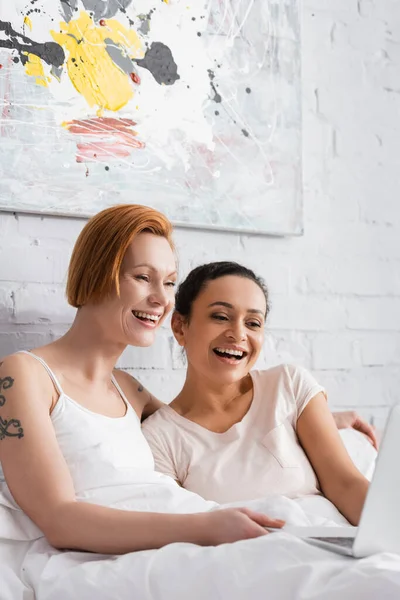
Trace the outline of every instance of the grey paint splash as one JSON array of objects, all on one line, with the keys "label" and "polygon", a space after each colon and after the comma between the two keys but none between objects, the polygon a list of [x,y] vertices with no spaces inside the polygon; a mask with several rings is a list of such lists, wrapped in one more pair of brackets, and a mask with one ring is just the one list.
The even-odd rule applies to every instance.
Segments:
[{"label": "grey paint splash", "polygon": [[9,22],[0,21],[0,32],[3,31],[8,39],[0,39],[0,48],[6,48],[12,50],[16,50],[19,54],[19,58],[24,66],[29,60],[25,53],[31,53],[45,61],[49,65],[58,68],[62,66],[65,60],[65,54],[63,48],[55,42],[49,42],[39,43],[32,40],[28,37],[15,31]]},{"label": "grey paint splash", "polygon": [[127,55],[123,53],[122,48],[118,45],[112,40],[106,37],[105,42],[106,46],[106,50],[110,57],[119,68],[125,73],[130,74],[135,71],[135,67],[131,59]]},{"label": "grey paint splash", "polygon": [[150,47],[146,52],[144,58],[135,61],[137,65],[150,71],[158,84],[173,85],[180,77],[177,71],[177,66],[173,58],[171,51],[169,47],[160,42],[153,42]]},{"label": "grey paint splash", "polygon": [[141,23],[138,29],[143,35],[147,35],[149,33],[150,29],[150,23],[152,15],[155,9],[151,9],[148,14],[142,14],[138,15],[138,17],[141,21]]},{"label": "grey paint splash", "polygon": [[[120,11],[125,12],[127,7],[132,3],[132,0],[82,0],[82,4],[87,11],[93,13],[94,20],[97,21],[103,18],[110,18],[115,16]],[[78,5],[78,0],[60,0],[65,18],[66,22],[70,21]]]},{"label": "grey paint splash", "polygon": [[59,80],[61,80],[62,75],[63,71],[61,67],[58,67],[52,66],[51,70],[51,74],[56,78]]},{"label": "grey paint splash", "polygon": [[65,21],[68,22],[71,20],[73,15],[76,10],[78,4],[78,0],[60,0],[61,4],[61,6]]}]

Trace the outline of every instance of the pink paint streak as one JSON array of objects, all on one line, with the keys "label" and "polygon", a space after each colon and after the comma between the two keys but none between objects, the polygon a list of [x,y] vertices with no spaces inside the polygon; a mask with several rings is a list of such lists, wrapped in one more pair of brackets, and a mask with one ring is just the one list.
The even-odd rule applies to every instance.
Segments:
[{"label": "pink paint streak", "polygon": [[2,110],[1,119],[2,126],[1,129],[1,135],[6,135],[6,131],[4,123],[10,116],[11,110],[10,112],[11,102],[10,98],[11,94],[11,85],[10,81],[11,73],[10,74],[12,64],[13,64],[11,56],[9,56],[8,59],[8,65],[7,63],[8,68],[4,77],[5,78],[4,93],[3,97],[4,101],[3,112]]},{"label": "pink paint streak", "polygon": [[102,145],[98,143],[89,143],[87,144],[77,144],[78,153],[77,151],[76,161],[80,163],[88,161],[103,161],[108,162],[113,158],[124,158],[130,155],[132,148],[118,144],[114,144]]},{"label": "pink paint streak", "polygon": [[131,128],[137,124],[132,120],[123,118],[119,119],[115,118],[94,117],[89,119],[75,120],[65,123],[65,127],[72,133],[79,136],[86,136],[92,138],[87,141],[77,143],[77,152],[76,161],[80,163],[90,161],[108,162],[113,158],[115,159],[128,157],[134,149],[141,149],[145,147],[144,143],[137,139],[137,132]]},{"label": "pink paint streak", "polygon": [[201,188],[204,184],[204,180],[212,180],[212,174],[217,171],[219,167],[219,163],[214,151],[210,150],[206,145],[198,143],[194,143],[191,147],[190,153],[192,157],[195,157],[191,169],[186,173],[185,182],[186,187],[191,190],[196,190]]}]

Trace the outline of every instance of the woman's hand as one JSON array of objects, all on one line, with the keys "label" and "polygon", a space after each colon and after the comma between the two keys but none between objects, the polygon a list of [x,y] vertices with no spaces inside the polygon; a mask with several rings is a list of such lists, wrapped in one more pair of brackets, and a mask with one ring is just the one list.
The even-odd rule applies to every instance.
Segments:
[{"label": "woman's hand", "polygon": [[257,538],[268,534],[266,527],[277,528],[281,528],[285,523],[285,521],[271,518],[265,515],[246,508],[227,508],[200,514],[202,522],[201,526],[202,532],[199,542],[203,545],[209,545],[214,546],[225,543],[235,542],[240,540]]},{"label": "woman's hand", "polygon": [[360,417],[356,411],[343,411],[332,413],[334,419],[338,429],[352,428],[362,433],[373,446],[378,451],[378,442],[375,430],[375,428],[366,421]]}]

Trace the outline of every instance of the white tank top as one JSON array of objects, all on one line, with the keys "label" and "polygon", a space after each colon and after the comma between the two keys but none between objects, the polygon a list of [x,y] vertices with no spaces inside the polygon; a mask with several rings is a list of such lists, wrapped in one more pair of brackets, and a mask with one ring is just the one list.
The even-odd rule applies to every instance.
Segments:
[{"label": "white tank top", "polygon": [[56,376],[44,360],[33,353],[22,351],[40,362],[49,374],[59,395],[59,398],[51,414],[51,418],[59,446],[70,471],[77,497],[84,495],[87,491],[100,485],[105,487],[139,483],[150,483],[159,481],[159,475],[154,470],[154,460],[149,446],[142,433],[140,420],[132,406],[127,400],[113,375],[112,380],[126,406],[126,413],[123,417],[115,418],[102,415],[89,410],[65,394]]},{"label": "white tank top", "polygon": [[[216,507],[216,503],[204,501],[201,497],[180,487],[172,478],[155,471],[153,456],[147,441],[142,433],[140,420],[113,376],[112,381],[126,405],[126,414],[119,418],[108,417],[91,411],[78,403],[64,393],[58,379],[43,359],[32,353],[23,351],[41,363],[51,378],[59,394],[59,398],[51,416],[57,440],[71,475],[77,500],[128,510],[176,513],[189,513],[209,510]],[[9,489],[0,466],[0,506],[14,509],[13,526],[18,522],[21,539],[34,539],[42,534],[28,517],[19,509]]]}]

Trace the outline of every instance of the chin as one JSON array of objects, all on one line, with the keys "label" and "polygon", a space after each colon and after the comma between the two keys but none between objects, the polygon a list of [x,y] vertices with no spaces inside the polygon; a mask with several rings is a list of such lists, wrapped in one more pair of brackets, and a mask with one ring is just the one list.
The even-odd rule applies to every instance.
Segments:
[{"label": "chin", "polygon": [[153,344],[155,340],[155,336],[154,335],[142,336],[134,335],[130,335],[132,336],[129,336],[127,341],[128,345],[136,347],[149,347]]}]

